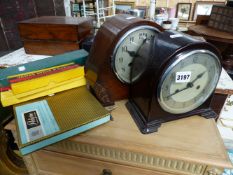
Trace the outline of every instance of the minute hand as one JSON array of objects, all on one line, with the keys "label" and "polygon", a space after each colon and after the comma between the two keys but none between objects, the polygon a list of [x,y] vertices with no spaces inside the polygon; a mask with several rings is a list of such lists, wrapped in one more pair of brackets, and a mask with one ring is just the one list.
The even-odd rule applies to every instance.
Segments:
[{"label": "minute hand", "polygon": [[175,92],[167,96],[168,99],[170,97],[185,90],[193,87],[194,86],[194,82],[195,82],[203,76],[206,71],[203,72],[197,75],[197,77],[191,82],[187,83],[186,87],[183,87],[185,88],[175,90]]},{"label": "minute hand", "polygon": [[141,50],[141,48],[145,43],[147,39],[148,38],[145,38],[142,43],[138,48],[136,52],[134,51],[128,51],[127,49],[128,54],[132,57],[134,58],[135,57],[140,56],[138,55],[140,48]]},{"label": "minute hand", "polygon": [[192,84],[202,77],[205,73],[206,71],[203,72],[197,75],[197,77],[191,82]]}]

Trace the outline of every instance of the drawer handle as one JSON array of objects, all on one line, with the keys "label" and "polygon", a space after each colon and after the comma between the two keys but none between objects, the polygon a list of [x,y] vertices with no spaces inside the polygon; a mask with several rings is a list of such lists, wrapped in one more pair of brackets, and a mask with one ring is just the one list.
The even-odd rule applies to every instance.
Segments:
[{"label": "drawer handle", "polygon": [[112,173],[110,169],[103,169],[102,174],[103,175],[112,175]]}]

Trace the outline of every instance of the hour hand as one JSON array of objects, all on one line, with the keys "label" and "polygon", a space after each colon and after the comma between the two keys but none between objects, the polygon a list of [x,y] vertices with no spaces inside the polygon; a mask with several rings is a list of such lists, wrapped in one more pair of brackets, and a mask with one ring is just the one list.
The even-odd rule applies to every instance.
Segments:
[{"label": "hour hand", "polygon": [[167,98],[172,97],[170,96],[176,95],[176,94],[181,92],[185,90],[193,87],[193,82],[190,82],[185,85],[187,86],[181,89],[176,89],[175,92],[167,96]]},{"label": "hour hand", "polygon": [[138,54],[134,51],[128,51],[127,49],[128,54],[132,57],[136,57],[137,55]]}]

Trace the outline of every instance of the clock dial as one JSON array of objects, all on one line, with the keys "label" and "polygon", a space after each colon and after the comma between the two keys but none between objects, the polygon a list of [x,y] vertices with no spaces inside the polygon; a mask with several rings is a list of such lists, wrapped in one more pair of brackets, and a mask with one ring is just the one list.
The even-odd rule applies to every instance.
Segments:
[{"label": "clock dial", "polygon": [[221,69],[220,64],[216,55],[206,50],[196,50],[178,56],[177,60],[167,67],[163,75],[159,84],[158,93],[158,100],[162,108],[166,111],[174,114],[178,114],[188,112],[198,107],[205,102],[212,93],[216,87]]},{"label": "clock dial", "polygon": [[[140,26],[129,31],[121,38],[117,44],[113,54],[112,62],[113,64],[113,69],[119,80],[123,82],[124,83],[131,83],[130,77],[130,73],[132,65],[132,63],[135,57],[139,57],[139,51],[145,44],[149,44],[154,37],[158,31],[156,28],[149,26]],[[143,71],[137,71],[139,72],[132,77],[132,82],[136,80],[140,75]],[[139,68],[138,68],[140,70],[144,70]]]}]

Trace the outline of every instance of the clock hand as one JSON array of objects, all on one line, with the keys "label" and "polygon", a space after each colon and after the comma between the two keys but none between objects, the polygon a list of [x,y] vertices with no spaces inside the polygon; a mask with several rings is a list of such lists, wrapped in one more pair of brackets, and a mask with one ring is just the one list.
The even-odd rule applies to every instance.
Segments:
[{"label": "clock hand", "polygon": [[139,56],[138,53],[141,48],[144,44],[146,42],[147,38],[145,38],[142,43],[139,47],[136,52],[134,51],[128,51],[127,49],[128,54],[132,57],[134,58],[138,56]]},{"label": "clock hand", "polygon": [[130,72],[129,76],[130,78],[130,82],[132,82],[132,78],[133,74],[132,76],[133,72],[132,74],[133,71],[131,70],[132,66],[135,62],[135,58],[139,56],[139,52],[142,47],[145,43],[147,39],[146,37],[145,37],[142,42],[140,46],[138,47],[137,51],[133,53],[132,59],[128,64],[128,65],[130,68]]},{"label": "clock hand", "polygon": [[188,82],[190,83],[187,83],[186,87],[185,87],[181,89],[176,89],[175,92],[167,96],[166,98],[168,98],[178,93],[190,88],[193,87],[193,83],[192,82]]},{"label": "clock hand", "polygon": [[132,57],[136,57],[137,56],[135,51],[128,51],[127,49],[128,54]]},{"label": "clock hand", "polygon": [[204,75],[206,71],[205,71],[201,73],[196,76],[196,78],[190,83],[193,83],[199,79]]},{"label": "clock hand", "polygon": [[176,94],[185,90],[193,87],[194,86],[194,82],[195,82],[199,79],[204,75],[206,71],[203,72],[197,75],[195,79],[191,82],[187,83],[186,87],[182,89],[179,89],[175,90],[175,92],[167,96],[167,98],[168,98]]}]

